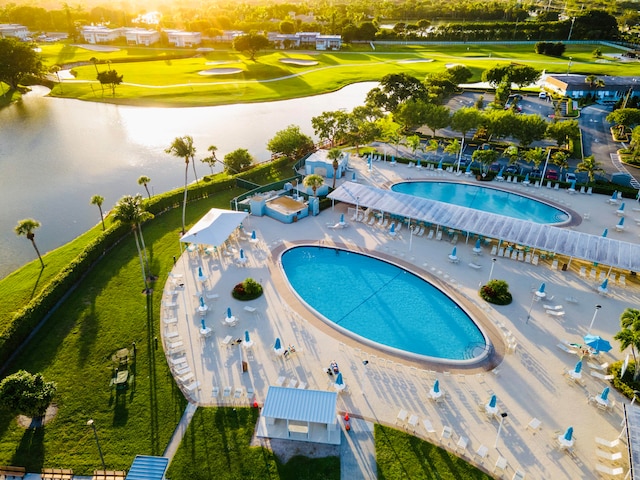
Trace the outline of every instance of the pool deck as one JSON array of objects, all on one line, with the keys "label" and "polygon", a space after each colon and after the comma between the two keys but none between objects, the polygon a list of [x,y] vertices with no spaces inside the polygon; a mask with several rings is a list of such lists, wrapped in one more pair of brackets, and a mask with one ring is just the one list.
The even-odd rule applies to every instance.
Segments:
[{"label": "pool deck", "polygon": [[[267,217],[249,217],[244,231],[256,230],[259,241],[253,244],[246,238],[233,239],[236,251],[243,248],[248,260],[239,266],[236,253],[217,256],[184,252],[173,271],[183,275],[176,283],[184,283],[162,311],[162,337],[167,353],[172,342],[178,359],[183,355],[189,370],[178,383],[190,400],[201,406],[262,404],[268,387],[284,379],[287,386],[292,379],[314,389],[332,389],[332,379],[324,371],[333,359],[338,363],[348,389],[339,395],[338,408],[354,417],[414,431],[406,422],[413,413],[420,418],[414,434],[454,451],[460,437],[468,437],[468,445],[457,452],[491,473],[500,457],[505,457],[508,466],[492,475],[512,478],[516,470],[526,471],[526,479],[596,479],[596,437],[612,440],[621,433],[623,399],[613,389],[608,398],[616,400],[612,410],[601,410],[586,402],[590,395],[598,395],[608,383],[590,375],[593,370],[585,361],[581,384],[565,378],[563,369],[572,369],[580,358],[557,347],[562,340],[581,343],[598,304],[602,306],[591,332],[612,342],[613,350],[594,361],[611,363],[625,356],[612,336],[619,330],[619,317],[626,307],[640,305],[640,283],[627,272],[627,287],[610,281],[608,297],[597,295],[598,280],[580,277],[575,260],[567,271],[553,270],[548,259],[536,266],[505,258],[497,258],[492,278],[507,280],[514,298],[512,305],[496,307],[487,304],[476,295],[479,285],[487,282],[492,262],[488,247],[481,256],[472,255],[473,242],[460,238],[457,245],[458,264],[448,262],[452,243],[411,236],[406,226],[395,238],[380,228],[351,221],[345,204],[288,226]],[[289,244],[301,242],[326,245],[341,244],[405,264],[439,284],[481,315],[496,346],[494,361],[469,369],[440,367],[390,356],[337,333],[308,311],[286,286],[278,264],[278,253]],[[610,237],[637,243],[640,228],[633,223],[635,202],[626,199],[627,220],[624,232],[616,232],[616,210],[603,195],[570,195],[565,191],[493,182],[485,184],[529,195],[591,217],[570,228],[599,236],[608,227]],[[380,186],[404,179],[477,181],[446,174],[376,162],[369,173],[365,161],[352,160],[361,182]],[[255,301],[239,302],[230,297],[231,287],[249,276],[264,286],[264,295]],[[508,413],[498,438],[499,421],[488,417],[482,407],[493,393],[497,396],[498,411]],[[554,439],[572,425],[577,439],[572,453],[558,450]],[[356,478],[373,478],[370,455],[362,455],[351,473]],[[197,293],[203,287],[208,310],[204,321],[213,331],[202,337]],[[284,345],[295,345],[296,352],[285,358],[274,355],[272,346],[278,336]],[[446,395],[443,402],[431,402],[429,392],[436,377]],[[248,329],[254,347],[224,344],[225,337],[242,338]],[[542,304],[564,305],[565,316],[546,315]],[[535,303],[533,293],[545,281],[547,298]],[[227,306],[239,321],[235,327],[224,325]],[[349,227],[332,230],[343,212]],[[484,461],[474,454],[482,444],[489,449]],[[451,440],[440,439],[445,425],[454,431]],[[534,417],[542,422],[538,430],[526,428]],[[203,285],[197,278],[199,265],[208,277]],[[403,422],[396,417],[402,409],[409,415]],[[429,419],[434,432],[427,432],[423,419]],[[253,389],[255,397],[249,398],[247,389]],[[515,347],[507,348],[508,338]],[[225,387],[231,387],[225,398]]]}]

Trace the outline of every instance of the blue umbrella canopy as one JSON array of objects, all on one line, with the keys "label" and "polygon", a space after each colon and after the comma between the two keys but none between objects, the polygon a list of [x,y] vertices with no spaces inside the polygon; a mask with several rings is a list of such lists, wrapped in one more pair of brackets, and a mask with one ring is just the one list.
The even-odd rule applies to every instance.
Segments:
[{"label": "blue umbrella canopy", "polygon": [[609,277],[605,278],[605,279],[600,286],[601,291],[602,290],[606,290],[608,286],[608,278]]},{"label": "blue umbrella canopy", "polygon": [[593,335],[586,335],[584,338],[584,343],[593,349],[597,352],[606,352],[611,351],[612,347],[608,340],[603,339],[599,336]]},{"label": "blue umbrella canopy", "polygon": [[574,373],[580,373],[583,365],[582,360],[581,360],[577,362],[574,369]]},{"label": "blue umbrella canopy", "polygon": [[607,400],[610,389],[609,387],[605,387],[602,392],[600,396],[600,398],[604,401],[606,401]]},{"label": "blue umbrella canopy", "polygon": [[575,190],[576,181],[574,180],[572,180],[570,188],[573,190]]},{"label": "blue umbrella canopy", "polygon": [[434,383],[433,388],[433,392],[438,393],[440,392],[439,387],[439,380],[436,380]]},{"label": "blue umbrella canopy", "polygon": [[198,267],[198,276],[201,277],[203,276],[202,267]]},{"label": "blue umbrella canopy", "polygon": [[204,331],[206,329],[205,320],[203,317],[201,320],[201,326]]},{"label": "blue umbrella canopy", "polygon": [[601,236],[606,238],[608,234],[608,230],[609,229],[605,228],[602,234],[603,235]]},{"label": "blue umbrella canopy", "polygon": [[343,385],[344,383],[341,371],[336,377],[335,383],[338,385]]},{"label": "blue umbrella canopy", "polygon": [[471,171],[471,164],[470,162],[467,166],[466,171],[466,173],[470,173]]},{"label": "blue umbrella canopy", "polygon": [[616,191],[618,190],[614,191],[612,195],[611,200],[617,200],[618,195],[618,191]]},{"label": "blue umbrella canopy", "polygon": [[625,202],[622,202],[619,209],[617,210],[622,211],[623,211],[625,207]]},{"label": "blue umbrella canopy", "polygon": [[253,230],[251,235],[251,239],[255,240],[257,237],[256,238],[256,234],[255,230]]},{"label": "blue umbrella canopy", "polygon": [[529,182],[529,175],[528,172],[525,176],[524,182]]},{"label": "blue umbrella canopy", "polygon": [[545,287],[546,287],[545,283],[542,283],[539,288],[538,293],[544,293],[545,291]]},{"label": "blue umbrella canopy", "polygon": [[231,309],[229,306],[227,309],[227,318],[231,318],[232,316]]},{"label": "blue umbrella canopy", "polygon": [[250,342],[250,335],[248,330],[245,330],[244,334],[245,342]]},{"label": "blue umbrella canopy", "polygon": [[457,253],[457,247],[454,246],[452,250],[451,255],[453,257],[455,257]]},{"label": "blue umbrella canopy", "polygon": [[391,233],[395,233],[395,222],[391,224],[390,231]]},{"label": "blue umbrella canopy", "polygon": [[490,408],[494,408],[496,407],[497,399],[496,394],[492,395],[490,399],[489,404],[488,404]]},{"label": "blue umbrella canopy", "polygon": [[275,341],[274,348],[274,350],[280,350],[282,348],[281,341],[279,337],[277,337]]},{"label": "blue umbrella canopy", "polygon": [[356,174],[354,171],[352,175],[352,180],[355,181],[356,181]]},{"label": "blue umbrella canopy", "polygon": [[200,296],[199,303],[200,301],[200,306],[203,307],[205,306],[205,304],[204,300],[202,296]]},{"label": "blue umbrella canopy", "polygon": [[421,160],[419,157],[417,161],[417,166],[421,167],[419,166],[421,166]]},{"label": "blue umbrella canopy", "polygon": [[480,249],[481,247],[481,241],[479,238],[476,240],[475,247],[476,249]]},{"label": "blue umbrella canopy", "polygon": [[441,159],[438,164],[438,170],[442,170],[442,163],[443,165],[442,159]]},{"label": "blue umbrella canopy", "polygon": [[624,224],[625,217],[621,217],[619,222],[618,225],[619,226],[623,226]]},{"label": "blue umbrella canopy", "polygon": [[573,432],[573,428],[571,425],[566,431],[564,435],[564,439],[567,441],[571,441],[572,439]]}]

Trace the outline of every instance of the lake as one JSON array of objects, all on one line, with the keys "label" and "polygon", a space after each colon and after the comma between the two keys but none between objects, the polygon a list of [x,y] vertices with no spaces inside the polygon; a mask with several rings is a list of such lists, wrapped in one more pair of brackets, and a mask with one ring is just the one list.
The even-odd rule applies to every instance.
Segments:
[{"label": "lake", "polygon": [[[36,257],[35,252],[26,238],[18,238],[12,230],[21,218],[34,218],[43,224],[36,232],[36,242],[41,252],[45,253],[66,243],[100,221],[98,209],[89,203],[91,195],[98,194],[105,198],[103,209],[108,210],[125,194],[146,193],[136,182],[140,175],[150,176],[152,193],[159,193],[184,185],[184,160],[164,153],[175,137],[189,135],[193,137],[196,148],[196,167],[199,177],[212,172],[200,159],[210,155],[206,148],[216,144],[218,159],[238,148],[246,148],[259,162],[271,158],[265,144],[277,133],[290,125],[297,125],[306,134],[317,140],[313,133],[311,118],[325,111],[348,110],[363,104],[367,93],[377,84],[370,82],[351,85],[333,93],[277,102],[209,107],[179,108],[151,108],[122,106],[46,97],[48,90],[38,86],[19,103],[0,110],[0,278]],[[190,166],[190,181],[195,180]]]}]

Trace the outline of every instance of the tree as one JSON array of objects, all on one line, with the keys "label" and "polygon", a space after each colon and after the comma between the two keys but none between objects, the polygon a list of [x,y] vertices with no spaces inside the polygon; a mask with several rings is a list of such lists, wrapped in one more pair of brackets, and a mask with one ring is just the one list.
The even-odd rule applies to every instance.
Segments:
[{"label": "tree", "polygon": [[640,109],[634,108],[621,108],[614,111],[607,115],[606,120],[611,123],[615,124],[618,131],[618,135],[623,136],[627,129],[632,129],[640,124]]},{"label": "tree", "polygon": [[508,158],[510,166],[512,164],[516,164],[520,157],[520,153],[518,148],[514,145],[510,145],[504,150],[503,155]]},{"label": "tree", "polygon": [[91,57],[90,60],[91,63],[93,63],[96,71],[96,75],[100,74],[99,73],[99,69],[98,71],[97,65],[99,61],[96,57]]},{"label": "tree", "polygon": [[295,26],[293,22],[289,20],[282,20],[279,25],[279,29],[280,33],[285,34],[291,34],[295,33]]},{"label": "tree", "polygon": [[538,168],[545,159],[547,154],[545,150],[541,147],[537,147],[527,151],[524,156],[525,160],[529,162],[533,163],[534,167]]},{"label": "tree", "polygon": [[477,128],[480,124],[482,116],[481,112],[477,108],[467,107],[462,107],[453,113],[451,117],[450,124],[452,129],[461,133],[464,141],[467,133],[472,130]]},{"label": "tree", "polygon": [[551,155],[550,160],[553,164],[559,167],[561,173],[569,167],[568,159],[569,155],[565,152],[557,151]]},{"label": "tree", "polygon": [[[153,218],[153,214],[144,211],[142,195],[138,194],[135,196],[125,195],[117,203],[114,208],[113,219],[130,226],[133,233],[137,249],[142,272],[143,282],[145,286],[145,293],[150,293],[146,272],[150,271],[141,226],[144,221]],[[145,269],[145,263],[147,268]]]},{"label": "tree", "polygon": [[314,146],[313,140],[308,136],[302,133],[299,126],[291,125],[285,129],[275,133],[275,136],[267,143],[267,148],[272,154],[285,156],[291,158],[297,158],[312,150]]},{"label": "tree", "polygon": [[255,55],[261,50],[269,46],[269,41],[267,37],[263,35],[252,33],[236,37],[233,42],[233,47],[236,51],[243,52],[248,52],[250,56],[250,60],[255,61]]},{"label": "tree", "polygon": [[335,189],[337,173],[339,167],[339,163],[338,161],[342,154],[341,149],[337,148],[331,148],[328,153],[327,156],[329,160],[332,160],[333,173],[333,182],[332,189]]},{"label": "tree", "polygon": [[478,162],[482,165],[482,171],[486,173],[487,169],[491,164],[496,162],[498,158],[498,152],[494,150],[490,149],[486,150],[482,149],[478,149],[473,152],[472,156],[472,160]]},{"label": "tree", "polygon": [[317,189],[324,184],[324,178],[321,176],[316,174],[312,174],[306,176],[303,181],[303,184],[306,188],[311,187],[315,198]]},{"label": "tree", "polygon": [[380,128],[377,122],[383,115],[379,109],[375,108],[361,106],[354,108],[352,112],[347,116],[348,122],[346,132],[346,139],[356,147],[356,154],[359,155],[359,146],[370,143],[380,136],[381,132]]},{"label": "tree", "polygon": [[139,177],[137,181],[138,185],[143,185],[148,195],[149,200],[151,197],[150,192],[148,186],[148,182],[149,184],[151,180],[150,177],[144,175]]},{"label": "tree", "polygon": [[570,120],[566,121],[560,121],[547,124],[546,136],[556,141],[557,146],[561,148],[564,144],[568,146],[570,141],[574,141],[579,139],[580,132],[577,120]]},{"label": "tree", "polygon": [[218,150],[217,146],[213,145],[212,145],[208,147],[208,151],[212,154],[208,157],[202,158],[201,161],[203,163],[208,164],[211,170],[211,174],[213,175],[214,173],[213,169],[216,163],[219,161],[216,155],[216,151]]},{"label": "tree", "polygon": [[432,137],[435,138],[436,130],[447,127],[449,124],[451,119],[449,107],[431,104],[427,104],[424,113],[424,122],[432,131]]},{"label": "tree", "polygon": [[103,231],[105,231],[104,215],[103,214],[102,208],[101,208],[105,198],[99,195],[93,195],[90,200],[91,205],[95,205],[98,206],[100,214]]},{"label": "tree", "polygon": [[518,139],[522,147],[527,147],[535,141],[543,139],[547,130],[548,123],[540,116],[536,114],[530,115],[515,115],[515,128],[512,134],[514,138]]},{"label": "tree", "polygon": [[183,201],[182,224],[182,234],[186,233],[185,223],[186,225],[186,209],[188,185],[188,170],[189,162],[194,160],[196,149],[193,144],[193,138],[190,136],[185,136],[181,137],[176,137],[169,148],[166,149],[165,152],[174,156],[184,159],[185,165],[185,176]]},{"label": "tree", "polygon": [[604,172],[601,162],[596,161],[593,155],[587,156],[589,157],[584,157],[583,161],[578,164],[576,168],[576,172],[587,172],[588,176],[590,182],[593,182],[595,178],[595,174],[598,173]]},{"label": "tree", "polygon": [[12,91],[17,89],[20,82],[25,76],[30,75],[40,76],[42,69],[42,64],[38,55],[30,45],[13,38],[0,38],[0,80],[6,83]]},{"label": "tree", "polygon": [[405,131],[420,127],[425,124],[427,111],[430,104],[423,100],[409,99],[397,108],[393,115],[394,120],[402,125],[403,125]]},{"label": "tree", "polygon": [[224,158],[225,172],[228,173],[232,172],[237,173],[248,167],[253,163],[253,159],[248,150],[240,148],[233,151],[227,154]]},{"label": "tree", "polygon": [[51,65],[53,66],[49,67],[49,72],[55,74],[57,78],[58,84],[60,87],[60,92],[63,93],[61,80],[59,75],[60,67],[57,65]]},{"label": "tree", "polygon": [[22,414],[34,418],[40,418],[44,416],[48,407],[55,396],[57,389],[55,382],[46,382],[41,373],[32,374],[24,370],[19,371],[4,378],[0,384],[0,403],[2,407],[12,412]]},{"label": "tree", "polygon": [[98,73],[97,78],[101,85],[107,85],[111,88],[113,97],[115,95],[115,91],[116,87],[122,83],[123,79],[123,75],[118,75],[116,70],[109,69],[109,70]]},{"label": "tree", "polygon": [[42,268],[46,267],[38,249],[35,242],[35,235],[34,230],[41,226],[40,222],[30,218],[28,219],[24,219],[19,221],[17,225],[14,229],[16,235],[21,236],[26,236],[27,239],[31,241],[40,261]]},{"label": "tree", "polygon": [[457,86],[464,83],[468,82],[473,76],[473,74],[469,68],[464,65],[455,65],[447,69],[447,73],[451,79],[452,82]]},{"label": "tree", "polygon": [[420,148],[421,144],[421,140],[419,135],[411,135],[406,138],[406,142],[407,146],[411,149],[413,158],[416,158],[416,151]]},{"label": "tree", "polygon": [[640,366],[637,361],[636,350],[640,349],[640,310],[633,308],[626,308],[620,316],[620,324],[622,329],[613,337],[620,342],[620,350],[622,351],[631,346],[635,366],[634,377],[634,381],[636,381],[640,375]]},{"label": "tree", "polygon": [[379,108],[388,112],[394,113],[402,104],[411,99],[416,100],[422,100],[426,101],[428,98],[428,91],[425,85],[418,79],[407,74],[402,73],[400,74],[390,74],[383,77],[380,82],[380,86],[373,89],[367,93],[366,99],[366,103]]},{"label": "tree", "polygon": [[336,142],[343,139],[345,135],[348,122],[348,114],[341,111],[335,111],[333,112],[323,112],[320,116],[312,117],[311,121],[314,132],[321,140],[326,140],[330,142],[331,149],[335,146]]}]

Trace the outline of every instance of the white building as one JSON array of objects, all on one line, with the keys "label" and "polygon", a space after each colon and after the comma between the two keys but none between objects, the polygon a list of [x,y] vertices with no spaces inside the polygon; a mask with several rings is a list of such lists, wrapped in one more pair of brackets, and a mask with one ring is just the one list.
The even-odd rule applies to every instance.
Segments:
[{"label": "white building", "polygon": [[128,45],[139,45],[148,46],[157,43],[160,39],[160,34],[157,30],[138,28],[128,28],[124,30],[124,35],[126,39]]},{"label": "white building", "polygon": [[123,35],[120,28],[116,29],[112,29],[102,26],[84,26],[81,31],[81,33],[85,41],[90,44],[106,43],[114,41]]},{"label": "white building", "polygon": [[178,30],[164,30],[168,38],[168,42],[172,44],[177,47],[192,47],[198,45],[200,45],[202,41],[202,37],[200,32],[190,32]]},{"label": "white building", "polygon": [[15,24],[0,24],[0,38],[15,37],[24,40],[29,37],[30,33],[27,27],[21,25]]},{"label": "white building", "polygon": [[340,35],[320,35],[316,37],[316,50],[340,50],[342,43],[342,39]]}]

